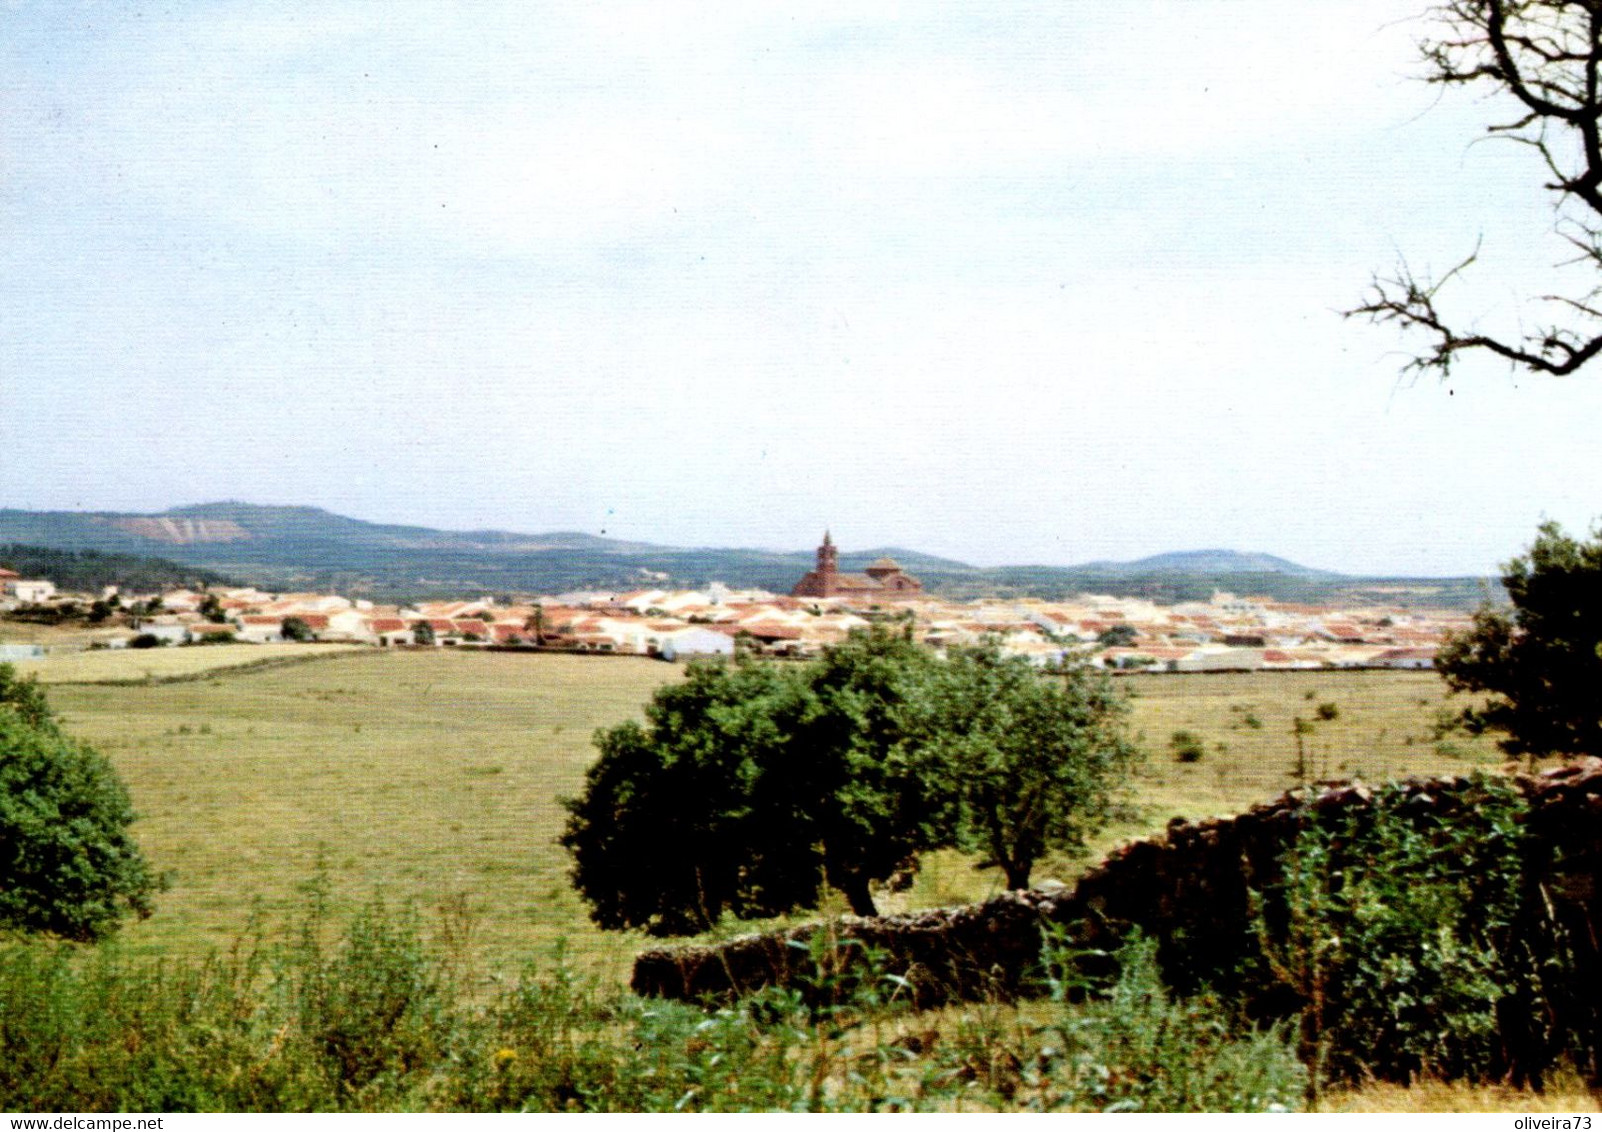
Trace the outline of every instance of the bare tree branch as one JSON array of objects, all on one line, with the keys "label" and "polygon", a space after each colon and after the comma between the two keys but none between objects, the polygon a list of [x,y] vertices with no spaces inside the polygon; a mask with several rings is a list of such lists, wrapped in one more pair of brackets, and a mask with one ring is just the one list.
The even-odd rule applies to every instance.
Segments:
[{"label": "bare tree branch", "polygon": [[[1510,120],[1488,125],[1487,134],[1525,144],[1537,152],[1551,179],[1542,186],[1554,194],[1555,232],[1579,252],[1569,263],[1590,261],[1602,277],[1602,0],[1447,0],[1432,11],[1436,34],[1419,44],[1429,83],[1487,88],[1515,100],[1520,112]],[[1485,351],[1532,372],[1561,376],[1575,372],[1602,352],[1602,310],[1593,301],[1602,291],[1602,279],[1583,294],[1539,296],[1574,321],[1546,326],[1511,340],[1464,328],[1440,308],[1441,288],[1476,261],[1476,252],[1436,281],[1416,276],[1404,261],[1391,276],[1374,275],[1361,304],[1343,313],[1423,335],[1428,345],[1413,356],[1403,371],[1448,375],[1454,360],[1468,351]]]}]

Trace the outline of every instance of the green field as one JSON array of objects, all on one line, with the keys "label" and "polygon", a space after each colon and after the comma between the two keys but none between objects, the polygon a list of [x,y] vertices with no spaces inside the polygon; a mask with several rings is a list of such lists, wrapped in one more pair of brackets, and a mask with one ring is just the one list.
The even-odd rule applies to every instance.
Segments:
[{"label": "green field", "polygon": [[[1125,682],[1134,695],[1134,723],[1151,755],[1141,792],[1152,807],[1192,818],[1235,812],[1296,785],[1297,744],[1293,732],[1297,717],[1312,727],[1302,739],[1308,771],[1314,780],[1358,778],[1373,782],[1414,774],[1452,774],[1502,762],[1492,739],[1455,732],[1438,738],[1437,722],[1443,711],[1456,712],[1462,701],[1446,701],[1443,681],[1432,672],[1372,671],[1314,671],[1135,677]],[[1176,730],[1189,730],[1204,740],[1208,752],[1198,763],[1178,764],[1171,755],[1170,740]],[[1319,708],[1333,709],[1334,719],[1319,719]]]},{"label": "green field", "polygon": [[[554,842],[564,817],[556,798],[579,789],[595,730],[637,715],[655,687],[677,676],[676,667],[645,659],[438,652],[363,651],[275,669],[215,673],[209,678],[169,685],[57,685],[50,692],[71,731],[102,748],[127,782],[141,817],[135,831],[155,866],[173,875],[155,916],[124,934],[136,950],[195,953],[233,941],[255,907],[276,923],[305,908],[304,888],[322,864],[339,913],[379,894],[392,903],[413,903],[428,918],[441,909],[469,909],[475,951],[487,966],[511,970],[563,938],[596,970],[622,977],[642,937],[598,932],[567,884],[565,855]],[[1498,761],[1487,739],[1431,738],[1443,686],[1431,673],[1318,673],[1133,677],[1134,724],[1150,754],[1133,786],[1139,818],[1104,834],[1096,849],[1162,828],[1170,817],[1232,813],[1293,786],[1293,717],[1313,718],[1319,704],[1334,703],[1338,714],[1306,739],[1314,772],[1368,777],[1460,771]],[[1000,878],[951,853],[931,857],[911,890],[882,902],[890,911],[981,898],[996,890]],[[1208,750],[1199,763],[1179,764],[1168,749],[1169,736],[1181,728],[1198,734]],[[1035,877],[1070,879],[1084,863],[1048,859]],[[104,654],[109,661],[138,665],[138,654]],[[193,649],[184,652],[225,657],[236,649]]]},{"label": "green field", "polygon": [[229,670],[269,667],[280,664],[321,659],[361,650],[361,645],[305,643],[272,643],[268,644],[239,644],[145,649],[89,650],[52,652],[42,659],[17,662],[20,673],[35,674],[44,684],[152,682],[176,681]]},{"label": "green field", "polygon": [[150,860],[174,875],[154,917],[124,933],[134,948],[191,953],[232,941],[256,905],[273,920],[293,917],[306,905],[302,888],[324,863],[337,913],[381,893],[389,902],[414,902],[425,915],[465,903],[476,919],[475,944],[487,961],[512,966],[566,935],[609,970],[623,971],[636,941],[593,933],[565,880],[564,855],[553,842],[564,817],[555,798],[579,787],[593,730],[629,717],[675,669],[649,660],[491,654],[368,651],[314,663],[159,686],[60,686],[50,691],[71,732],[93,742],[111,758],[128,785],[141,818],[135,830]]}]

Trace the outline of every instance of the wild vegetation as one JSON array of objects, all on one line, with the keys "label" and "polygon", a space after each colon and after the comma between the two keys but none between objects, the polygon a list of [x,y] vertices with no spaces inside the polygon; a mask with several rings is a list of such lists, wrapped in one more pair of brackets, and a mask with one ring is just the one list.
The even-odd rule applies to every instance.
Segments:
[{"label": "wild vegetation", "polygon": [[[989,1004],[916,1014],[899,1003],[895,970],[865,989],[871,1000],[823,1017],[790,1009],[780,994],[712,1012],[635,999],[618,989],[641,936],[595,931],[565,877],[558,795],[574,795],[593,756],[592,733],[634,714],[678,668],[627,658],[356,652],[307,666],[208,675],[182,684],[55,684],[50,693],[69,730],[104,748],[127,782],[142,819],[133,827],[149,858],[174,876],[150,920],[130,925],[116,944],[85,954],[24,942],[6,950],[7,977],[52,980],[5,1001],[47,1003],[45,1015],[5,1021],[9,1034],[45,1034],[34,1073],[9,1096],[95,1107],[673,1107],[1243,1107],[1302,1103],[1296,1032],[1254,1032],[1221,1001],[1173,999],[1151,986],[1084,1002]],[[1370,776],[1459,770],[1499,760],[1490,740],[1445,726],[1441,682],[1429,673],[1322,673],[1130,677],[1132,728],[1160,741],[1186,729],[1204,749],[1195,763],[1156,756],[1134,775],[1136,813],[1092,844],[1160,828],[1169,817],[1236,811],[1298,782],[1292,724],[1309,720],[1303,775],[1360,764]],[[961,850],[930,853],[907,891],[875,893],[887,910],[967,901],[995,892],[1001,880]],[[1075,860],[1051,853],[1040,874],[1072,880]],[[563,958],[525,967],[567,940]],[[824,912],[846,910],[843,897],[825,895]],[[378,892],[390,903],[382,917],[369,907]]]},{"label": "wild vegetation", "polygon": [[1222,1026],[1215,1004],[1172,1002],[1161,986],[1149,946],[1137,943],[1124,951],[1120,976],[1088,1005],[1075,1002],[1086,989],[1072,954],[1054,949],[1041,978],[1050,1000],[1027,1014],[991,1006],[935,1018],[907,1010],[895,972],[879,969],[848,979],[824,976],[807,991],[775,987],[720,1009],[641,999],[571,967],[560,951],[509,980],[485,984],[464,941],[472,932],[458,921],[431,938],[411,913],[375,902],[333,931],[315,889],[296,929],[270,937],[249,929],[232,949],[204,960],[167,963],[133,959],[113,947],[83,957],[40,943],[0,944],[0,1106],[12,1111],[254,1111],[435,1109],[448,1111],[1033,1110],[1195,1111],[1293,1109],[1302,1103],[1307,1075],[1285,1030]]},{"label": "wild vegetation", "polygon": [[128,914],[148,915],[158,882],[128,830],[134,817],[125,788],[108,762],[94,748],[70,738],[62,729],[35,679],[17,677],[11,664],[0,664],[0,879],[0,930],[47,933],[67,940],[94,941],[109,935]]}]

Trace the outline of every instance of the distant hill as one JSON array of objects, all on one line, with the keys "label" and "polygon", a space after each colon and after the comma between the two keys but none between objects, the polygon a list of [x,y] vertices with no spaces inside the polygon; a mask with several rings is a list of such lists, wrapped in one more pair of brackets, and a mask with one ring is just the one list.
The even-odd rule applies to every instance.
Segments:
[{"label": "distant hill", "polygon": [[1211,549],[1160,554],[1126,563],[1095,563],[1097,567],[1133,574],[1153,573],[1222,574],[1236,575],[1266,573],[1308,578],[1337,579],[1343,576],[1335,572],[1313,569],[1266,553],[1247,553],[1223,549]]},{"label": "distant hill", "polygon": [[[785,593],[814,563],[812,549],[784,552],[736,548],[682,548],[610,539],[578,532],[451,531],[369,523],[314,508],[224,502],[177,508],[154,515],[0,510],[0,541],[107,554],[155,555],[189,568],[202,568],[270,589],[329,589],[391,602],[482,593],[504,595],[702,585],[715,581]],[[1018,566],[982,568],[896,546],[840,555],[841,569],[858,572],[880,556],[894,557],[932,593],[958,598],[1009,597],[1065,598],[1084,591],[1165,601],[1207,600],[1216,589],[1289,601],[1326,603],[1385,593],[1387,603],[1468,607],[1478,604],[1486,589],[1483,579],[1363,579],[1312,569],[1267,554],[1209,550],[1165,554],[1127,563],[1095,562],[1077,566]]]},{"label": "distant hill", "polygon": [[11,544],[0,546],[0,568],[10,569],[29,579],[42,579],[54,583],[59,590],[93,594],[109,585],[130,593],[151,593],[169,589],[239,584],[234,580],[213,571],[160,558],[89,550],[75,550]]}]

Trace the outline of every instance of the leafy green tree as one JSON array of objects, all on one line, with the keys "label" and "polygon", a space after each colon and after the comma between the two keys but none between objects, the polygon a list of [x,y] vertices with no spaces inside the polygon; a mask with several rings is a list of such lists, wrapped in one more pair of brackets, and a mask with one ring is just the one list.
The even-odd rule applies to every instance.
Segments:
[{"label": "leafy green tree", "polygon": [[748,918],[816,906],[825,883],[841,893],[857,915],[876,915],[873,889],[932,849],[955,846],[987,852],[1013,887],[1026,887],[1033,863],[1048,849],[1077,850],[1110,812],[1120,773],[1135,755],[1122,730],[1124,704],[1105,677],[1084,667],[1048,679],[1022,659],[1002,657],[995,647],[958,653],[943,661],[901,632],[881,627],[852,637],[805,666],[774,665],[751,658],[691,664],[685,682],[661,688],[647,707],[645,724],[627,723],[596,736],[600,755],[579,798],[564,801],[570,817],[561,842],[573,856],[573,879],[600,926],[675,935],[710,928],[724,912]]},{"label": "leafy green tree", "polygon": [[740,917],[771,915],[816,903],[822,880],[822,864],[802,802],[786,782],[797,726],[806,713],[806,691],[795,673],[759,663],[694,662],[682,683],[661,688],[647,707],[645,726],[631,721],[596,735],[600,758],[588,771],[582,795],[562,801],[570,816],[560,843],[573,855],[573,883],[590,903],[594,922],[607,929],[638,927],[657,935],[686,934],[712,927],[726,910]]},{"label": "leafy green tree", "polygon": [[927,713],[938,776],[961,802],[956,841],[960,847],[987,854],[984,864],[1002,868],[1009,889],[1027,888],[1033,865],[1048,851],[1083,852],[1086,837],[1105,825],[1138,752],[1126,734],[1127,703],[1106,674],[1083,664],[1070,665],[1048,678],[1024,657],[1004,656],[997,645],[955,651],[935,674],[939,691]]},{"label": "leafy green tree", "polygon": [[1481,608],[1470,629],[1449,639],[1436,658],[1436,666],[1454,692],[1484,693],[1485,705],[1464,710],[1464,719],[1473,727],[1492,728],[1506,734],[1500,745],[1510,754],[1534,758],[1546,754],[1602,756],[1602,594],[1602,531],[1582,542],[1566,534],[1557,523],[1544,523],[1530,549],[1504,566],[1503,580],[1512,609]]},{"label": "leafy green tree", "polygon": [[46,933],[77,941],[95,941],[113,932],[126,914],[148,915],[158,883],[128,831],[134,817],[126,791],[109,763],[90,747],[72,740],[61,731],[34,682],[16,679],[9,665],[0,665],[0,879],[0,928]]},{"label": "leafy green tree", "polygon": [[413,626],[413,640],[415,644],[422,646],[434,645],[437,640],[435,629],[425,620],[419,620]]},{"label": "leafy green tree", "polygon": [[8,663],[0,663],[0,717],[7,715],[14,716],[27,726],[45,729],[54,729],[57,725],[57,719],[48,702],[36,675],[18,676],[15,667]]},{"label": "leafy green tree", "polygon": [[226,623],[227,615],[216,594],[208,592],[203,598],[198,608],[198,612],[209,622],[219,624]]},{"label": "leafy green tree", "polygon": [[1139,633],[1133,626],[1126,624],[1119,624],[1111,626],[1097,635],[1097,643],[1103,646],[1112,647],[1126,647],[1132,644],[1138,639]]},{"label": "leafy green tree", "polygon": [[792,768],[795,789],[808,798],[816,837],[823,846],[826,877],[858,915],[876,915],[870,887],[914,862],[921,852],[953,843],[956,802],[930,739],[939,727],[930,715],[938,659],[903,631],[877,627],[828,650],[810,667],[808,687],[814,703]]},{"label": "leafy green tree", "polygon": [[871,889],[925,850],[951,842],[955,800],[931,767],[921,698],[936,660],[904,636],[880,629],[851,639],[805,667],[775,665],[752,658],[691,663],[684,683],[661,688],[646,709],[646,725],[627,723],[596,735],[600,755],[579,797],[563,801],[570,814],[561,842],[574,858],[573,880],[603,928],[640,927],[656,935],[707,930],[726,911],[742,918],[771,915],[816,905],[826,882],[842,893],[858,915],[876,914]]}]

